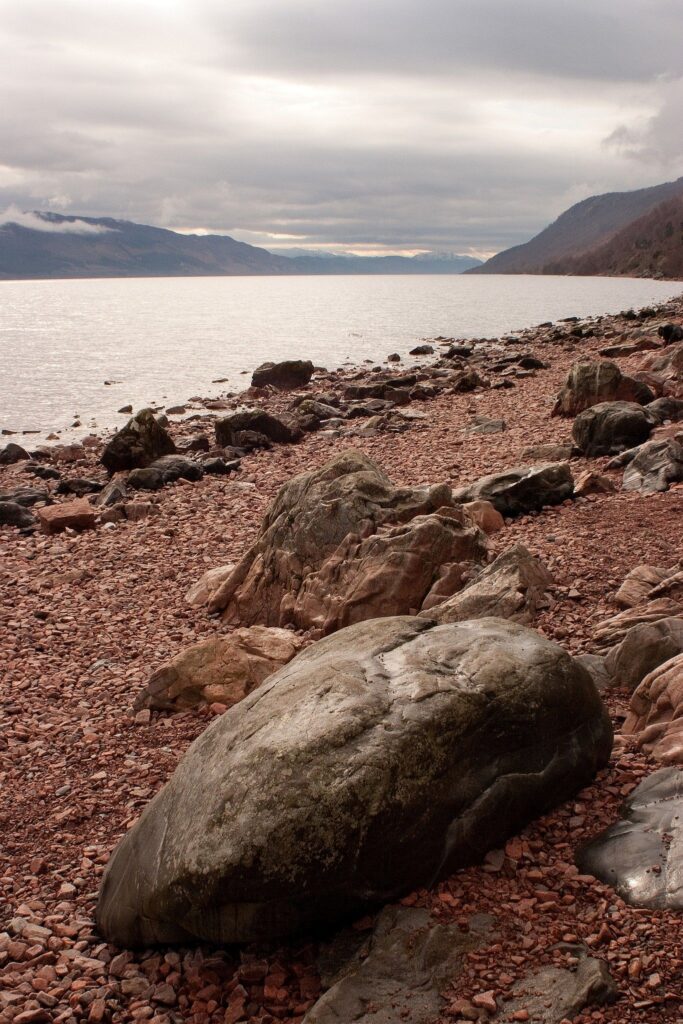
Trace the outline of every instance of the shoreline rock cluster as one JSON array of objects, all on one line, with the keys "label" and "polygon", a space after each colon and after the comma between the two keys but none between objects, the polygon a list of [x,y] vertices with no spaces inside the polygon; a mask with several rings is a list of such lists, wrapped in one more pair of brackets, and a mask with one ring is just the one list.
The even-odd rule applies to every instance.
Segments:
[{"label": "shoreline rock cluster", "polygon": [[[0,933],[0,1024],[152,1020],[153,1024],[357,1020],[392,1020],[392,1006],[414,1021],[604,1021],[677,1020],[683,952],[677,932],[681,846],[639,831],[654,800],[668,801],[674,823],[680,802],[683,619],[678,521],[683,479],[683,346],[674,328],[683,320],[683,302],[639,314],[542,325],[513,337],[473,342],[439,338],[414,354],[420,363],[327,372],[304,360],[260,367],[245,393],[178,423],[143,409],[112,437],[30,452],[11,442],[0,453],[0,514],[8,672],[0,688],[0,770],[8,797],[2,812],[9,852],[0,869],[8,927]],[[408,970],[405,949],[424,950]]]}]

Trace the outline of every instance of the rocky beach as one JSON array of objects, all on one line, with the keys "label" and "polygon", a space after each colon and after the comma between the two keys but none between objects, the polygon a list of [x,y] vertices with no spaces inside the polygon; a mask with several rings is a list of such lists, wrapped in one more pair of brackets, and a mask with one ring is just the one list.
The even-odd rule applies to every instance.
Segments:
[{"label": "rocky beach", "polygon": [[[683,298],[655,308],[540,325],[497,339],[426,339],[407,360],[391,353],[374,364],[331,372],[302,360],[260,368],[246,392],[122,417],[122,431],[34,449],[29,436],[9,435],[0,451],[0,758],[2,849],[0,864],[0,1024],[149,1021],[153,1024],[325,1024],[329,1022],[677,1022],[683,1018],[683,836],[681,832],[683,743]],[[363,776],[333,839],[306,829],[335,810],[309,781],[323,750],[332,790],[340,778]],[[210,831],[222,814],[254,842],[237,865],[212,877],[202,859],[226,840]],[[436,678],[451,672],[493,701],[495,712],[452,704]],[[166,822],[184,820],[168,840],[144,809],[172,776]],[[352,832],[371,801],[383,835]],[[308,841],[324,843],[339,871],[319,856],[313,872],[305,856]],[[341,721],[338,732],[316,733],[322,713]],[[271,748],[268,730],[280,720],[294,723]],[[391,774],[392,802],[367,765]],[[363,851],[362,871],[350,869],[346,843]],[[195,787],[205,771],[209,796],[225,796],[220,810]],[[145,912],[124,913],[135,888]],[[510,678],[524,686],[518,707]],[[242,885],[249,913],[233,893]]]}]

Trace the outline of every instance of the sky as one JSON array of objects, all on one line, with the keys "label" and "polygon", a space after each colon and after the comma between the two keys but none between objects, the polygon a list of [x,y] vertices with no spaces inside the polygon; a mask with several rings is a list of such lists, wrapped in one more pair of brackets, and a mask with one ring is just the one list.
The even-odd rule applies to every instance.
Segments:
[{"label": "sky", "polygon": [[591,194],[642,187],[683,176],[683,0],[343,0],[0,0],[0,220],[17,211],[48,210],[82,216],[113,216],[185,231],[220,232],[263,247],[302,247],[370,253],[444,251],[486,255],[528,239],[571,204]]}]

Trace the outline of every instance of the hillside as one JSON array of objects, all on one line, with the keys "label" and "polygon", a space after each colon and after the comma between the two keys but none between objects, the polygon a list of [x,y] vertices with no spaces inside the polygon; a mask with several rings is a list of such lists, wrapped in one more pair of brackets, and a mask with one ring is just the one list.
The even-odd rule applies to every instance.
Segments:
[{"label": "hillside", "polygon": [[648,213],[617,233],[610,241],[578,257],[557,262],[546,267],[546,272],[550,273],[592,276],[624,276],[675,279],[683,279],[683,195],[660,204]]},{"label": "hillside", "polygon": [[8,222],[0,225],[0,279],[42,279],[244,275],[397,274],[459,273],[480,262],[469,257],[445,255],[427,258],[335,256],[323,259],[314,254],[291,258],[243,243],[224,235],[192,235],[116,219],[67,216],[47,212],[23,215],[23,223]]},{"label": "hillside", "polygon": [[558,273],[549,269],[550,265],[557,266],[560,260],[577,257],[606,243],[618,232],[662,203],[683,195],[683,177],[676,181],[628,192],[610,193],[591,197],[569,208],[554,222],[527,243],[507,249],[493,257],[480,267],[467,271],[471,273],[521,274]]}]

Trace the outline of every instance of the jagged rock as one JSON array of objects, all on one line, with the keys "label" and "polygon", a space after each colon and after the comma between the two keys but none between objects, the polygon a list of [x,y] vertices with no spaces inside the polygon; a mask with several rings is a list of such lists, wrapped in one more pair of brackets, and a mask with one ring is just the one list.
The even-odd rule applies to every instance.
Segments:
[{"label": "jagged rock", "polygon": [[213,594],[218,588],[234,571],[235,565],[231,563],[226,565],[213,568],[204,573],[197,582],[190,587],[185,595],[186,602],[194,607],[207,606]]},{"label": "jagged rock", "polygon": [[47,491],[29,487],[20,487],[13,491],[0,493],[0,503],[13,503],[28,508],[38,503],[43,503],[48,504],[52,502],[52,497]]},{"label": "jagged rock", "polygon": [[190,747],[172,777],[120,843],[105,871],[97,912],[98,928],[107,941],[126,947],[198,939],[221,943],[272,940],[351,916],[365,906],[383,903],[478,859],[535,816],[587,784],[609,757],[612,740],[610,720],[587,673],[563,650],[532,630],[494,618],[443,626],[412,617],[375,619],[343,630],[314,644],[210,725]]},{"label": "jagged rock", "polygon": [[613,685],[633,691],[649,673],[662,664],[683,651],[683,618],[675,617],[668,617],[652,622],[642,622],[631,627],[617,646],[612,648],[605,658],[605,668],[613,682]]},{"label": "jagged rock", "polygon": [[511,999],[504,1003],[504,1020],[522,1019],[511,1016],[517,1011],[526,1010],[529,1015],[527,1019],[538,1024],[561,1024],[574,1019],[585,1007],[613,1003],[618,995],[618,989],[604,961],[582,955],[585,951],[571,946],[571,953],[580,957],[578,966],[575,971],[549,966],[542,967],[525,976],[513,987]]},{"label": "jagged rock", "polygon": [[444,1003],[440,992],[447,986],[452,985],[461,972],[468,952],[476,950],[491,931],[492,919],[483,915],[472,917],[465,932],[455,924],[445,925],[433,919],[426,909],[390,906],[380,913],[369,941],[367,954],[363,960],[359,954],[340,971],[341,975],[307,1013],[301,1024],[394,1024],[399,1020],[408,1024],[434,1024]]},{"label": "jagged rock", "polygon": [[209,639],[188,647],[155,672],[135,701],[135,710],[143,708],[180,710],[214,702],[230,706],[241,700],[278,669],[289,662],[301,648],[303,642],[290,630],[253,626]]},{"label": "jagged rock", "polygon": [[31,459],[30,455],[23,447],[13,442],[9,442],[4,448],[0,449],[0,465],[10,465],[22,461],[27,461]]},{"label": "jagged rock", "polygon": [[409,355],[428,355],[434,353],[434,347],[429,344],[422,344],[417,346],[410,350]]},{"label": "jagged rock", "polygon": [[577,856],[577,864],[583,872],[590,873],[615,889],[619,896],[631,905],[658,909],[683,910],[683,772],[673,766],[655,772],[638,785],[624,805],[622,819],[580,850]]},{"label": "jagged rock", "polygon": [[429,617],[441,623],[448,623],[493,616],[523,623],[531,622],[541,608],[548,605],[547,592],[553,581],[546,567],[521,544],[517,544],[500,555],[471,582],[458,593],[444,602],[433,607],[429,606],[421,615]]},{"label": "jagged rock", "polygon": [[254,433],[263,437],[269,442],[284,443],[295,443],[303,437],[303,431],[293,419],[282,416],[275,416],[260,409],[252,409],[234,413],[215,422],[216,439],[219,445],[249,448],[260,446],[244,444],[246,434]]},{"label": "jagged rock", "polygon": [[109,508],[126,500],[128,496],[128,492],[124,480],[114,478],[94,497],[94,505],[103,508]]},{"label": "jagged rock", "polygon": [[506,526],[502,516],[489,501],[479,500],[463,504],[463,508],[472,521],[485,533],[488,535],[498,532]]},{"label": "jagged rock", "polygon": [[44,533],[51,534],[59,533],[67,529],[79,530],[95,529],[95,511],[86,498],[80,498],[73,501],[44,507],[37,509],[37,518]]},{"label": "jagged rock", "polygon": [[643,679],[632,695],[629,714],[622,728],[624,735],[634,735],[639,747],[662,762],[683,765],[683,654],[679,654],[658,666]]},{"label": "jagged rock", "polygon": [[215,594],[209,605],[210,612],[224,611],[227,620],[246,625],[258,623],[280,627],[291,623],[298,594],[310,574],[317,573],[349,535],[366,538],[383,526],[394,526],[406,523],[420,515],[428,515],[453,503],[450,489],[445,484],[427,488],[397,488],[374,462],[361,453],[345,452],[317,470],[297,476],[281,488],[265,518],[256,541],[246,553],[231,576]]},{"label": "jagged rock", "polygon": [[586,469],[575,481],[574,493],[576,497],[582,497],[593,494],[607,494],[616,492],[616,488],[610,478]]},{"label": "jagged rock", "polygon": [[104,448],[101,458],[102,463],[110,474],[147,466],[159,457],[176,452],[174,441],[156,419],[151,409],[143,409],[120,430],[113,437]]},{"label": "jagged rock", "polygon": [[301,423],[302,417],[311,421],[315,430],[324,421],[332,419],[344,418],[346,413],[335,407],[313,399],[306,399],[298,404],[296,410],[297,416]]},{"label": "jagged rock", "polygon": [[645,565],[639,565],[629,572],[615,595],[615,601],[620,607],[629,608],[637,606],[647,598],[650,592],[657,584],[661,583],[671,574],[673,570]]},{"label": "jagged rock", "polygon": [[647,359],[643,365],[643,369],[650,370],[660,373],[668,380],[678,380],[683,372],[683,344],[676,344],[666,349],[664,353],[657,353]]},{"label": "jagged rock", "polygon": [[440,513],[415,517],[409,523],[380,527],[367,538],[351,532],[317,571],[308,573],[296,595],[288,601],[286,594],[280,610],[296,627],[325,635],[360,621],[387,616],[417,613],[421,608],[430,606],[432,595],[437,594],[436,600],[442,600],[462,585],[463,567],[482,562],[487,550],[485,537],[461,509],[446,508]]},{"label": "jagged rock", "polygon": [[484,388],[489,386],[487,381],[472,367],[466,367],[452,375],[449,382],[454,392],[465,393],[472,391],[478,388]]},{"label": "jagged rock", "polygon": [[559,395],[551,415],[574,416],[591,407],[601,404],[619,401],[644,405],[656,398],[647,386],[631,377],[624,376],[616,363],[606,360],[575,363],[571,368],[567,381]]},{"label": "jagged rock", "polygon": [[503,516],[513,516],[539,510],[545,506],[559,504],[573,495],[574,484],[570,466],[566,463],[539,464],[516,466],[502,472],[483,477],[473,483],[457,489],[453,494],[455,500],[466,504],[476,500],[488,500]]},{"label": "jagged rock", "polygon": [[654,426],[654,418],[638,404],[626,402],[607,402],[595,405],[581,412],[574,421],[572,433],[577,446],[584,455],[591,457],[616,454],[640,445],[647,440]]},{"label": "jagged rock", "polygon": [[14,501],[0,500],[0,526],[13,526],[22,529],[27,529],[36,525],[36,520],[33,514],[24,506]]},{"label": "jagged rock", "polygon": [[593,636],[593,646],[599,650],[605,651],[621,643],[630,629],[637,625],[645,623],[655,623],[663,619],[674,617],[683,616],[683,603],[667,598],[659,598],[625,610],[605,620],[594,629]]},{"label": "jagged rock", "polygon": [[314,364],[309,360],[287,360],[276,363],[268,362],[260,365],[253,373],[251,383],[252,387],[262,387],[270,385],[281,390],[291,390],[309,383],[314,371]]},{"label": "jagged rock", "polygon": [[643,493],[663,492],[669,489],[670,484],[683,481],[683,434],[677,437],[658,440],[652,440],[640,446],[635,456],[625,468],[622,489],[629,491],[637,490]]}]

